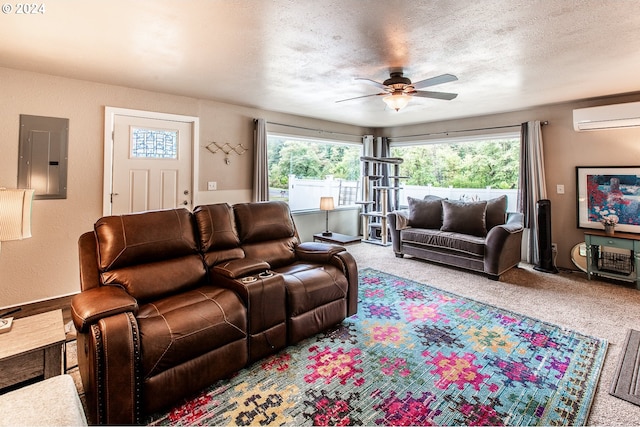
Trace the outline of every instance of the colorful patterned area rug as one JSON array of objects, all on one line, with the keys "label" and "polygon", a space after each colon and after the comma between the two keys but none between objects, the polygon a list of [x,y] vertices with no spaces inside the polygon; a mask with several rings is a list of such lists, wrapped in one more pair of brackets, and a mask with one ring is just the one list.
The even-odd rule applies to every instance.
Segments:
[{"label": "colorful patterned area rug", "polygon": [[585,425],[607,347],[607,342],[528,317],[478,302],[419,283],[371,269],[363,269],[360,273],[358,314],[347,319],[340,325],[246,368],[230,379],[217,382],[199,395],[166,413],[153,415],[146,423],[154,425],[540,425]]}]

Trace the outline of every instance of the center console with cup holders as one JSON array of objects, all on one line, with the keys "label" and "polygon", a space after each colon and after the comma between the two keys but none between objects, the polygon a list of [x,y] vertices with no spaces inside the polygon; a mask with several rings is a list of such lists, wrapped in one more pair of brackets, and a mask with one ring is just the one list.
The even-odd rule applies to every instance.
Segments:
[{"label": "center console with cup holders", "polygon": [[230,261],[214,267],[211,272],[217,283],[234,291],[241,297],[248,310],[248,331],[249,363],[253,362],[274,353],[286,346],[286,291],[283,276],[273,273],[266,262],[247,258]]}]

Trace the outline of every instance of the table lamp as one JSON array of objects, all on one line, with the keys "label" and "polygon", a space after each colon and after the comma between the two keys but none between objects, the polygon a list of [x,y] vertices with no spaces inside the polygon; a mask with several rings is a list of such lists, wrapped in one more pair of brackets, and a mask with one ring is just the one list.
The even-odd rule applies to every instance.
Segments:
[{"label": "table lamp", "polygon": [[324,210],[326,213],[326,218],[325,231],[321,234],[324,236],[331,236],[332,232],[328,230],[328,213],[329,211],[334,209],[334,201],[333,197],[321,197],[320,202],[320,210]]},{"label": "table lamp", "polygon": [[[19,240],[31,237],[31,209],[34,190],[28,189],[12,189],[0,188],[0,242],[14,240]],[[11,330],[13,318],[7,316],[20,310],[20,308],[16,308],[0,313],[0,333],[4,333]]]},{"label": "table lamp", "polygon": [[12,189],[0,188],[0,242],[14,240],[20,240],[31,237],[31,209],[34,190],[30,189]]}]

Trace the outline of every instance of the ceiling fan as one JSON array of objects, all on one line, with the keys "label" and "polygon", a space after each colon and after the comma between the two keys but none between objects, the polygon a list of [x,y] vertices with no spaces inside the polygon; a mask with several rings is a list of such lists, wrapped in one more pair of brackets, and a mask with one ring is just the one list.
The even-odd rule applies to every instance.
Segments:
[{"label": "ceiling fan", "polygon": [[458,96],[454,93],[428,91],[418,90],[420,89],[436,85],[458,80],[457,77],[451,74],[444,74],[412,83],[410,79],[403,76],[403,71],[391,71],[390,78],[381,83],[367,78],[356,78],[356,80],[361,80],[373,85],[385,91],[384,92],[340,100],[335,102],[341,102],[373,96],[384,96],[383,100],[389,107],[398,111],[407,105],[411,98],[413,96],[446,100],[452,100]]}]

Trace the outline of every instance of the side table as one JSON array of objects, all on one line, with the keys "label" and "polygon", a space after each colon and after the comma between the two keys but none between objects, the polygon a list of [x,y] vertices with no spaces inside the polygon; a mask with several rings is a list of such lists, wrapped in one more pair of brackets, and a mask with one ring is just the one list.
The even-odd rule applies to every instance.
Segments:
[{"label": "side table", "polygon": [[313,234],[313,240],[322,242],[338,244],[344,244],[357,243],[361,242],[361,238],[358,236],[351,236],[333,232],[331,235],[326,236],[321,233]]},{"label": "side table", "polygon": [[0,389],[31,379],[41,376],[45,379],[62,374],[62,358],[65,335],[62,311],[61,309],[14,320],[12,328],[9,332],[0,334]]},{"label": "side table", "polygon": [[[594,275],[624,281],[635,282],[636,287],[640,289],[640,235],[628,233],[619,233],[617,232],[613,235],[606,235],[603,231],[595,230],[585,231],[585,241],[587,252],[586,256],[587,266],[587,275],[589,280]],[[629,255],[619,254],[620,250],[627,250]],[[608,252],[602,248],[611,248],[618,251]]]}]

